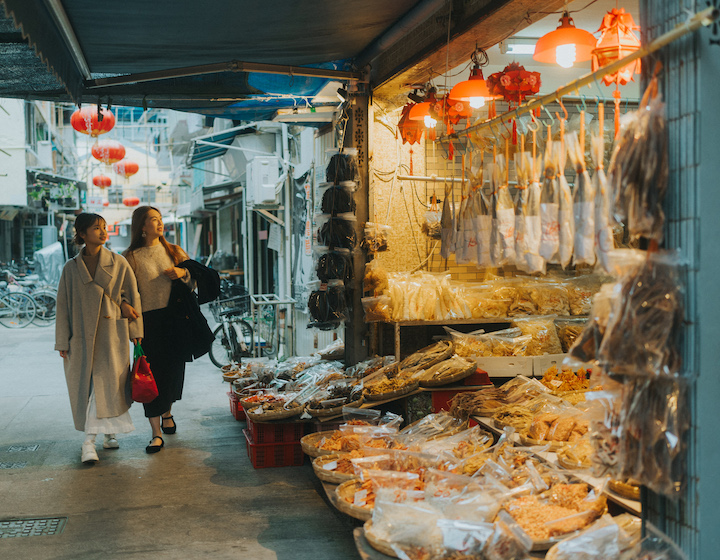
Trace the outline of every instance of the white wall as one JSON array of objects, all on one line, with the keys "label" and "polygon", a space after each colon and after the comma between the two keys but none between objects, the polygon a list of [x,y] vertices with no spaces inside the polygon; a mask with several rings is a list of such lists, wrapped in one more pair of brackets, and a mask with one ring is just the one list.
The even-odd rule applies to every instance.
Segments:
[{"label": "white wall", "polygon": [[5,111],[0,111],[0,149],[11,155],[0,152],[0,205],[27,206],[27,189],[25,149],[24,101],[15,99],[2,99],[0,102]]}]

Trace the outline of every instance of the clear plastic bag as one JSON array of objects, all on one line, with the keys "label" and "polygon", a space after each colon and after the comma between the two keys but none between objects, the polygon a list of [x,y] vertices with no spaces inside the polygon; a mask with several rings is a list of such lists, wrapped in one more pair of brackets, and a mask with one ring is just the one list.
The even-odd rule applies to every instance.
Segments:
[{"label": "clear plastic bag", "polygon": [[495,266],[501,266],[514,265],[516,260],[515,249],[515,207],[508,186],[505,180],[505,168],[507,164],[502,156],[498,156],[493,175],[494,184],[493,205],[493,229],[491,237],[492,255]]},{"label": "clear plastic bag", "polygon": [[442,208],[441,225],[441,258],[448,259],[455,250],[456,219],[453,194],[451,185],[446,185],[445,190],[445,197]]},{"label": "clear plastic bag", "polygon": [[559,262],[559,187],[557,178],[559,163],[558,147],[554,144],[552,140],[548,139],[545,150],[544,167],[544,178],[542,186],[541,203],[541,222],[542,232],[540,248],[540,255],[546,262],[553,263]]},{"label": "clear plastic bag", "polygon": [[335,250],[331,250],[320,248],[314,252],[316,263],[316,270],[318,278],[321,282],[327,282],[330,280],[339,279],[346,283],[353,279],[353,268],[351,255],[350,251],[341,249]]},{"label": "clear plastic bag", "polygon": [[534,356],[538,356],[546,354],[562,354],[562,346],[556,329],[554,316],[546,316],[544,317],[522,318],[514,318],[513,325],[519,328],[524,335],[528,335],[532,337],[532,341],[527,345],[527,355]]},{"label": "clear plastic bag", "polygon": [[331,157],[326,169],[326,179],[328,183],[339,184],[347,181],[358,182],[359,178],[359,171],[356,153],[348,149],[341,153],[334,153]]},{"label": "clear plastic bag", "polygon": [[614,248],[614,240],[612,228],[610,224],[610,191],[603,165],[604,149],[604,140],[602,135],[592,135],[592,153],[596,168],[593,178],[593,187],[595,191],[595,219],[596,241],[595,248],[598,266],[606,272],[610,272],[610,253]]},{"label": "clear plastic bag", "polygon": [[530,284],[530,299],[535,305],[538,315],[553,315],[566,316],[570,314],[569,301],[569,294],[566,286],[562,283],[549,280],[538,280]]},{"label": "clear plastic bag", "polygon": [[364,312],[364,320],[367,322],[388,322],[392,321],[392,315],[391,298],[388,296],[380,296],[376,297],[370,297],[362,298],[361,300]]},{"label": "clear plastic bag", "polygon": [[441,224],[442,214],[438,206],[436,196],[433,194],[431,198],[430,210],[426,211],[424,220],[420,230],[431,239],[441,239]]},{"label": "clear plastic bag", "polygon": [[311,315],[314,321],[309,326],[325,330],[331,330],[337,328],[348,319],[348,314],[347,305],[345,297],[345,290],[343,282],[339,280],[332,280],[324,287],[312,292],[309,297],[308,306]]},{"label": "clear plastic bag", "polygon": [[563,146],[560,153],[560,165],[558,174],[559,204],[559,223],[560,227],[559,238],[559,257],[560,263],[564,270],[570,264],[573,254],[575,233],[574,210],[573,195],[565,175],[566,158],[567,153]]},{"label": "clear plastic bag", "polygon": [[477,231],[477,244],[476,249],[477,255],[476,259],[478,267],[490,267],[493,263],[491,256],[491,238],[493,223],[491,205],[488,201],[482,189],[477,189],[475,199],[475,227]]},{"label": "clear plastic bag", "polygon": [[595,231],[594,216],[595,194],[592,183],[585,166],[584,146],[581,146],[576,132],[567,135],[567,143],[568,153],[576,172],[576,181],[574,195],[574,218],[575,230],[574,253],[574,265],[582,264],[593,265],[595,261]]},{"label": "clear plastic bag", "polygon": [[325,214],[335,215],[355,212],[356,206],[353,196],[353,191],[349,188],[338,185],[330,185],[323,189],[321,204],[321,211]]},{"label": "clear plastic bag", "polygon": [[532,546],[532,541],[518,525],[512,517],[502,510],[494,524],[494,529],[493,533],[486,543],[483,553],[486,560],[508,560],[525,559]]},{"label": "clear plastic bag", "polygon": [[477,558],[482,558],[481,554],[488,541],[493,535],[495,528],[492,523],[478,522],[471,522],[462,520],[448,519],[439,519],[437,525],[443,536],[443,547],[446,555],[454,553],[460,553],[466,556],[474,556]]},{"label": "clear plastic bag", "polygon": [[[635,535],[629,534],[610,515],[606,514],[599,519],[579,534],[571,537],[553,546],[546,555],[546,560],[621,560],[621,553],[630,548]],[[637,535],[639,538],[639,520],[635,526]]]},{"label": "clear plastic bag", "polygon": [[336,248],[352,250],[356,246],[357,240],[355,229],[355,218],[346,214],[345,215],[334,217],[323,217],[318,219],[318,228],[316,237],[318,245],[328,247],[332,249]]},{"label": "clear plastic bag", "polygon": [[377,293],[381,293],[388,288],[388,274],[385,268],[380,263],[380,261],[374,259],[365,264],[365,270],[363,282],[365,291],[371,291]]},{"label": "clear plastic bag", "polygon": [[361,247],[370,253],[374,253],[388,251],[388,242],[392,228],[391,226],[369,222],[366,222],[364,229],[364,235]]}]

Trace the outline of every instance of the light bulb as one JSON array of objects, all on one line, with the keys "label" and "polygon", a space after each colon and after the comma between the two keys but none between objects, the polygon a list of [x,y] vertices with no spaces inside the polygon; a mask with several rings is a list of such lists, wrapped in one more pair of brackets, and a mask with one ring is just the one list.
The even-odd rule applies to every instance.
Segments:
[{"label": "light bulb", "polygon": [[427,128],[434,128],[437,124],[437,120],[432,117],[433,116],[427,115],[424,118],[424,123]]},{"label": "light bulb", "polygon": [[574,43],[569,44],[561,45],[556,47],[556,60],[557,64],[564,68],[569,68],[573,66],[576,59],[576,47]]},{"label": "light bulb", "polygon": [[483,107],[485,104],[485,98],[481,97],[471,97],[469,101],[469,104],[471,108],[476,109]]}]

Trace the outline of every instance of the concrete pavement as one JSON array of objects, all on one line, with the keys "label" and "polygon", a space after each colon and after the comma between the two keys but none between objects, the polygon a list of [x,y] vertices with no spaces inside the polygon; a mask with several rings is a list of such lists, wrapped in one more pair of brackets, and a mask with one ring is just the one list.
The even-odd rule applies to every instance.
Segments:
[{"label": "concrete pavement", "polygon": [[65,528],[58,534],[0,539],[0,558],[39,559],[175,559],[330,560],[359,558],[352,540],[352,529],[358,523],[329,507],[318,492],[319,487],[308,461],[301,467],[254,470],[246,453],[241,424],[230,415],[226,393],[228,386],[206,356],[188,365],[184,398],[172,409],[178,424],[178,434],[165,436],[166,448],[152,456],[143,452],[151,434],[140,404],[130,410],[137,431],[119,436],[120,450],[109,451],[98,445],[100,462],[92,467],[80,464],[80,448],[84,434],[74,431],[61,360],[53,349],[55,328],[30,327],[21,330],[0,329],[0,538],[7,520],[58,517]]}]

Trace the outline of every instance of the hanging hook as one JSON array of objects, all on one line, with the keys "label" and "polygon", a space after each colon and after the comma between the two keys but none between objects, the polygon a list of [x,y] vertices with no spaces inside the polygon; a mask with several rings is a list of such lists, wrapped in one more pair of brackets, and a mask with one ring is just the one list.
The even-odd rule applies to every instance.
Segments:
[{"label": "hanging hook", "polygon": [[549,124],[542,123],[546,126],[551,126],[554,124],[555,120],[555,119],[549,111],[545,105],[542,106],[543,109],[550,119],[550,120]]},{"label": "hanging hook", "polygon": [[500,145],[501,143],[496,134],[495,129],[494,131],[492,122],[490,122],[489,127],[497,145]]},{"label": "hanging hook", "polygon": [[586,95],[581,93],[580,96],[581,101],[582,105],[582,110],[586,112],[587,112],[586,97],[584,96]]},{"label": "hanging hook", "polygon": [[[566,108],[563,103],[562,99],[558,98],[557,100],[564,113],[564,116],[562,120],[567,120],[568,118],[568,112]],[[559,113],[556,113],[558,117],[559,121],[560,120]]]},{"label": "hanging hook", "polygon": [[527,124],[527,128],[531,131],[533,132],[537,132],[539,130],[540,126],[533,112],[531,110],[530,114],[532,119],[532,122]]}]

